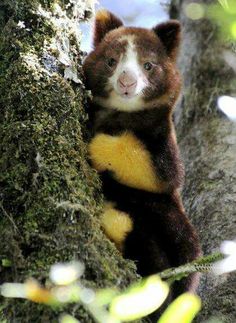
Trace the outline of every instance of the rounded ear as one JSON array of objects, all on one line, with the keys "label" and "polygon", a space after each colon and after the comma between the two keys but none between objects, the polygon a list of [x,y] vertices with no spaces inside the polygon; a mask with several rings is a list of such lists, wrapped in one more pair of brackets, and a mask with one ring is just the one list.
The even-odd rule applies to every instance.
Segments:
[{"label": "rounded ear", "polygon": [[169,20],[168,22],[162,23],[158,25],[153,28],[154,31],[162,42],[166,49],[168,55],[171,59],[176,60],[177,53],[179,48],[181,37],[181,26],[178,20]]},{"label": "rounded ear", "polygon": [[108,32],[114,29],[118,28],[123,25],[122,21],[120,19],[110,12],[106,10],[101,10],[96,13],[95,20],[94,30],[93,43],[95,48],[101,41]]}]

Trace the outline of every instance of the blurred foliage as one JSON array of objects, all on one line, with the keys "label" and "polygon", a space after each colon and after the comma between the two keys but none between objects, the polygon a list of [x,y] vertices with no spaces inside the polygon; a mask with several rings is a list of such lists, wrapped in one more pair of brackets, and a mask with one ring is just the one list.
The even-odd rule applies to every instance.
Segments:
[{"label": "blurred foliage", "polygon": [[207,16],[218,24],[220,28],[221,36],[225,38],[226,37],[230,37],[230,38],[235,40],[236,38],[236,0],[218,0],[218,3],[212,5],[208,7],[207,14]]},{"label": "blurred foliage", "polygon": [[197,20],[201,19],[205,17],[210,19],[216,23],[219,27],[220,33],[223,38],[229,38],[235,40],[236,38],[236,0],[215,0],[214,4],[208,5],[203,3],[191,2],[184,6],[184,11],[187,17],[193,20]]},{"label": "blurred foliage", "polygon": [[159,323],[168,323],[172,322],[179,323],[191,323],[196,314],[198,313],[201,307],[201,303],[200,298],[192,294],[188,293],[184,293],[175,300],[170,305],[164,313],[158,322]]},{"label": "blurred foliage", "polygon": [[[118,323],[136,320],[146,316],[154,312],[160,307],[167,297],[169,292],[169,286],[166,282],[162,281],[158,275],[153,275],[140,281],[130,286],[127,290],[120,292],[115,289],[103,289],[95,291],[82,285],[80,278],[83,274],[84,265],[79,262],[73,262],[69,263],[52,265],[49,276],[50,280],[47,284],[47,288],[41,286],[36,280],[32,279],[28,280],[24,283],[4,283],[1,287],[1,293],[3,297],[24,298],[34,302],[44,304],[50,306],[64,307],[64,305],[71,303],[79,303],[84,306],[97,323]],[[197,296],[186,293],[175,300],[167,309],[159,321],[159,323],[173,323],[173,317],[175,323],[190,323],[200,309],[200,300]],[[60,323],[75,323],[80,322],[75,318],[69,314],[65,314],[60,317]]]},{"label": "blurred foliage", "polygon": [[156,275],[153,275],[146,279],[144,279],[140,282],[131,286],[127,291],[120,295],[116,297],[111,303],[110,307],[110,311],[114,316],[118,318],[122,321],[131,321],[142,317],[150,314],[160,307],[165,300],[168,295],[169,291],[169,286],[164,282]]},{"label": "blurred foliage", "polygon": [[[34,302],[54,307],[64,308],[68,304],[81,304],[94,319],[97,323],[118,323],[131,321],[140,319],[156,311],[163,303],[166,299],[169,293],[169,283],[183,278],[194,272],[212,272],[215,263],[224,267],[224,272],[231,270],[236,270],[235,264],[229,263],[235,260],[235,254],[236,250],[234,241],[229,241],[221,246],[222,253],[218,252],[198,259],[194,261],[178,267],[169,269],[158,274],[143,279],[121,292],[115,288],[109,288],[96,291],[83,285],[80,279],[84,273],[84,264],[78,261],[74,261],[67,263],[58,263],[52,266],[49,273],[49,279],[46,283],[47,288],[42,286],[34,279],[30,279],[23,283],[5,283],[0,286],[0,294],[5,297],[12,298],[22,298]],[[158,323],[191,323],[194,318],[199,311],[201,306],[201,302],[198,296],[188,293],[184,293],[172,302],[159,319]],[[65,314],[60,317],[60,323],[75,323],[80,322],[75,318],[69,314]],[[2,260],[8,264],[6,258]],[[162,281],[163,277],[167,281]]]},{"label": "blurred foliage", "polygon": [[[34,279],[30,279],[23,283],[5,283],[0,286],[0,293],[3,297],[28,299],[30,301],[54,307],[58,307],[66,309],[64,305],[71,304],[78,304],[82,305],[94,320],[99,323],[118,323],[131,321],[140,319],[154,312],[161,306],[168,296],[170,287],[170,283],[183,278],[194,272],[213,272],[217,274],[214,270],[215,266],[221,267],[220,274],[235,270],[236,245],[236,241],[224,241],[221,246],[221,252],[214,253],[210,255],[202,257],[184,265],[174,268],[170,268],[158,274],[150,276],[135,283],[122,292],[115,288],[109,288],[96,291],[83,285],[80,278],[83,276],[85,268],[83,263],[76,261],[65,263],[58,263],[52,266],[49,273],[49,279],[46,283],[46,287],[41,286],[38,281]],[[201,306],[201,302],[198,296],[188,293],[184,293],[171,303],[159,319],[158,323],[191,323],[199,311]],[[68,314],[65,314],[60,317],[60,323],[78,323],[79,321],[74,317]],[[8,264],[7,259],[1,259]]]}]

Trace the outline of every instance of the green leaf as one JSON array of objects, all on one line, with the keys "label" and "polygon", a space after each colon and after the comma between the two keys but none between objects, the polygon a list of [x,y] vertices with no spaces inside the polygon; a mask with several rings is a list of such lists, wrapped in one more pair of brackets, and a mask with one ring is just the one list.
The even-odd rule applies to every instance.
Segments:
[{"label": "green leaf", "polygon": [[171,322],[178,323],[191,323],[193,319],[199,311],[201,307],[201,301],[199,297],[190,293],[184,293],[171,303],[159,320],[158,323],[173,323]]},{"label": "green leaf", "polygon": [[160,307],[166,298],[168,294],[169,290],[169,286],[164,282],[156,275],[154,275],[143,280],[139,283],[132,286],[125,293],[115,297],[111,303],[110,310],[111,314],[121,320],[126,321],[131,321],[140,318],[149,314],[153,312]]}]

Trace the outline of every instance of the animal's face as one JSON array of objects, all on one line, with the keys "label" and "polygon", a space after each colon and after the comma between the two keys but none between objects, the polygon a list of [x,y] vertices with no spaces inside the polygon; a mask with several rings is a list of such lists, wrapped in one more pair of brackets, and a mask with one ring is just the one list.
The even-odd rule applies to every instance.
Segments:
[{"label": "animal's face", "polygon": [[129,112],[146,109],[160,105],[173,105],[178,96],[180,88],[180,79],[179,74],[175,66],[176,52],[179,42],[180,27],[178,22],[172,21],[158,26],[151,30],[141,28],[123,27],[122,22],[116,17],[108,12],[104,11],[97,14],[95,23],[94,50],[89,54],[84,63],[83,67],[86,79],[87,86],[92,92],[94,101],[106,108],[111,108]]}]

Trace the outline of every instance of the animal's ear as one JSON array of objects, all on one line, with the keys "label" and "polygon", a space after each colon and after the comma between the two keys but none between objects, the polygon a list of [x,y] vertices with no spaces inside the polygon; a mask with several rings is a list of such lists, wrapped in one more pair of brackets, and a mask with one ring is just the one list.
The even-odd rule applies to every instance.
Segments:
[{"label": "animal's ear", "polygon": [[170,20],[168,22],[162,23],[158,25],[153,28],[154,31],[157,35],[164,45],[166,49],[168,55],[171,59],[176,60],[177,53],[179,48],[181,37],[181,26],[178,20]]},{"label": "animal's ear", "polygon": [[118,28],[123,25],[122,21],[120,19],[110,12],[106,10],[101,10],[99,11],[98,11],[95,17],[94,36],[94,47],[96,47],[101,41],[108,32],[114,29]]}]

